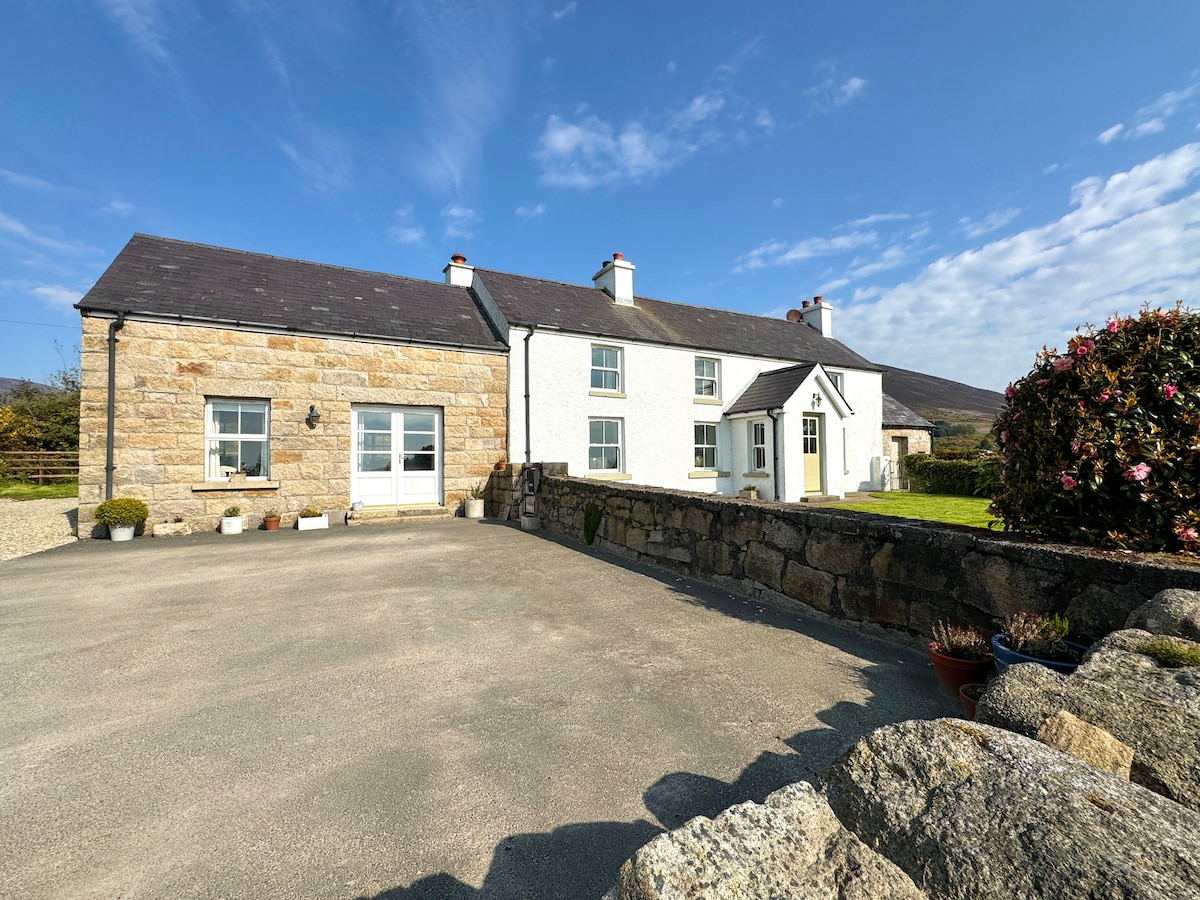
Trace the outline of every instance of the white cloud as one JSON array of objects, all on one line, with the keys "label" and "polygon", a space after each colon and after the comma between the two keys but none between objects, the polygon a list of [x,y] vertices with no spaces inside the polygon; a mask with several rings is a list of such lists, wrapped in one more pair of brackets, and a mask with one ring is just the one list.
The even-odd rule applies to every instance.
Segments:
[{"label": "white cloud", "polygon": [[474,237],[473,227],[481,221],[481,217],[473,210],[456,204],[452,204],[441,211],[444,219],[444,235],[448,238],[460,238],[469,239]]},{"label": "white cloud", "polygon": [[625,180],[636,180],[663,174],[681,163],[704,145],[721,138],[713,120],[725,106],[725,98],[717,91],[694,97],[685,108],[670,115],[652,117],[660,125],[652,126],[643,121],[630,121],[618,127],[594,115],[571,122],[557,115],[548,118],[535,155],[542,167],[541,182],[554,186],[586,189]]},{"label": "white cloud", "polygon": [[815,289],[815,295],[823,296],[831,292],[839,289],[850,283],[851,279],[843,277],[833,279],[822,284]]},{"label": "white cloud", "polygon": [[425,237],[425,229],[419,224],[414,221],[415,216],[413,204],[407,204],[394,212],[394,222],[387,230],[387,235],[393,242],[403,244],[423,244]]},{"label": "white cloud", "polygon": [[134,209],[133,204],[125,201],[115,200],[107,203],[101,210],[102,213],[124,217],[130,215]]},{"label": "white cloud", "polygon": [[1130,125],[1116,124],[1098,135],[1097,140],[1104,144],[1108,144],[1117,137],[1127,140],[1139,138],[1163,132],[1166,128],[1168,121],[1182,109],[1190,105],[1193,97],[1200,93],[1200,78],[1183,89],[1166,92],[1152,103],[1137,110]]},{"label": "white cloud", "polygon": [[330,196],[338,193],[349,184],[353,169],[349,150],[340,136],[320,128],[297,114],[293,116],[290,137],[276,137],[276,145],[292,163],[303,178],[307,186],[318,193]]},{"label": "white cloud", "polygon": [[666,65],[666,70],[668,74],[673,74],[677,69],[677,62],[674,60],[669,60]]},{"label": "white cloud", "polygon": [[520,217],[529,219],[533,218],[537,218],[541,216],[547,211],[547,207],[540,203],[535,205],[522,205],[515,210],[516,215]]},{"label": "white cloud", "polygon": [[98,4],[109,16],[130,41],[140,50],[152,58],[161,62],[169,61],[170,55],[166,47],[164,11],[159,0],[98,0]]},{"label": "white cloud", "polygon": [[578,8],[578,3],[573,0],[568,3],[564,7],[551,13],[551,17],[555,22],[560,21],[565,18],[576,12]]},{"label": "white cloud", "polygon": [[875,243],[879,237],[875,231],[855,231],[832,237],[811,237],[792,243],[775,240],[769,241],[738,258],[734,271],[736,273],[772,266],[786,265],[822,256],[832,255]]},{"label": "white cloud", "polygon": [[848,227],[855,228],[870,226],[886,222],[899,221],[903,221],[912,217],[907,213],[876,213],[852,221],[848,223]]},{"label": "white cloud", "polygon": [[911,280],[890,288],[871,286],[857,290],[851,303],[839,308],[840,329],[857,351],[874,360],[917,369],[996,389],[1028,372],[1041,345],[1063,346],[1078,324],[1099,323],[1114,312],[1135,313],[1145,301],[1159,306],[1200,295],[1200,168],[1200,144],[1189,144],[1105,179],[1091,178],[1076,183],[1069,199],[1074,208],[1055,221],[931,263]]},{"label": "white cloud", "polygon": [[755,116],[755,124],[759,127],[767,131],[775,129],[776,123],[769,111],[764,108],[758,111]]},{"label": "white cloud", "polygon": [[981,222],[976,222],[966,217],[960,219],[958,223],[968,237],[975,238],[999,229],[1013,220],[1023,211],[1019,208],[1010,208],[989,213]]},{"label": "white cloud", "polygon": [[779,208],[783,207],[785,202],[782,197],[777,197],[772,200],[772,206],[775,208]]},{"label": "white cloud", "polygon": [[52,251],[73,253],[92,249],[83,244],[78,242],[65,241],[39,233],[32,228],[17,220],[5,214],[0,211],[0,233],[6,233],[17,238],[19,243]]},{"label": "white cloud", "polygon": [[868,83],[866,79],[856,76],[845,78],[840,74],[838,64],[832,60],[826,60],[817,65],[816,72],[823,75],[822,81],[804,91],[805,96],[810,97],[817,111],[827,112],[850,103],[864,93]]},{"label": "white cloud", "polygon": [[18,187],[36,190],[43,190],[47,191],[56,190],[53,185],[41,179],[4,169],[0,169],[0,179]]},{"label": "white cloud", "polygon": [[82,295],[80,291],[60,285],[39,285],[30,289],[29,293],[37,297],[49,308],[59,310],[69,310],[81,299]]},{"label": "white cloud", "polygon": [[844,105],[862,94],[867,84],[866,80],[859,77],[852,77],[841,85],[836,94],[834,104],[838,106]]}]

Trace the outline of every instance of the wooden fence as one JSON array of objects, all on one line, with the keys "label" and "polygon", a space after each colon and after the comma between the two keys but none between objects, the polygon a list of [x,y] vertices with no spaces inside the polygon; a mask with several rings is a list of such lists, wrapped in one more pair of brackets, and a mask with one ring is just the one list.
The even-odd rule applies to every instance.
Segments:
[{"label": "wooden fence", "polygon": [[0,453],[0,478],[34,482],[40,485],[50,482],[56,482],[77,479],[79,474],[78,452],[35,451],[9,451]]}]

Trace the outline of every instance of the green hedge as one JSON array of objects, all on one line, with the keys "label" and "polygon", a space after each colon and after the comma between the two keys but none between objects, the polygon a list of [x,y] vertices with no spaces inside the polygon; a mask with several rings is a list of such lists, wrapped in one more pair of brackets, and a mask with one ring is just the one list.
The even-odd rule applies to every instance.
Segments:
[{"label": "green hedge", "polygon": [[904,457],[904,466],[910,480],[912,490],[930,494],[943,494],[963,496],[990,496],[998,480],[998,461],[994,454],[972,459],[943,459],[924,454],[912,454]]}]

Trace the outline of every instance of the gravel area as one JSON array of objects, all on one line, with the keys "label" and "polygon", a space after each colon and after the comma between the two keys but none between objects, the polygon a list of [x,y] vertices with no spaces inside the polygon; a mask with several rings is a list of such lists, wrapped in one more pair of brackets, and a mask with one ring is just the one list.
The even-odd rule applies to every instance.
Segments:
[{"label": "gravel area", "polygon": [[20,501],[0,498],[0,562],[50,549],[76,540],[76,533],[78,500],[74,498]]}]

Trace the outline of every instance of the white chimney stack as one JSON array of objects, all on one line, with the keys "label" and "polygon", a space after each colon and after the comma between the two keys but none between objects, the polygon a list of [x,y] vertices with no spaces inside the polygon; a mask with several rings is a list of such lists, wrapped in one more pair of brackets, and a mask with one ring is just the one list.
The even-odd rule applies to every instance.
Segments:
[{"label": "white chimney stack", "polygon": [[624,261],[622,253],[614,253],[612,262],[605,261],[601,268],[593,277],[593,281],[596,287],[608,293],[618,304],[630,306],[634,305],[633,278],[634,264]]},{"label": "white chimney stack", "polygon": [[822,296],[816,296],[811,303],[804,301],[800,313],[801,321],[811,326],[826,338],[832,338],[832,308],[829,304],[824,302]]},{"label": "white chimney stack", "polygon": [[445,282],[448,286],[469,287],[473,284],[473,267],[466,265],[466,257],[459,252],[451,256],[451,262],[444,268]]}]

